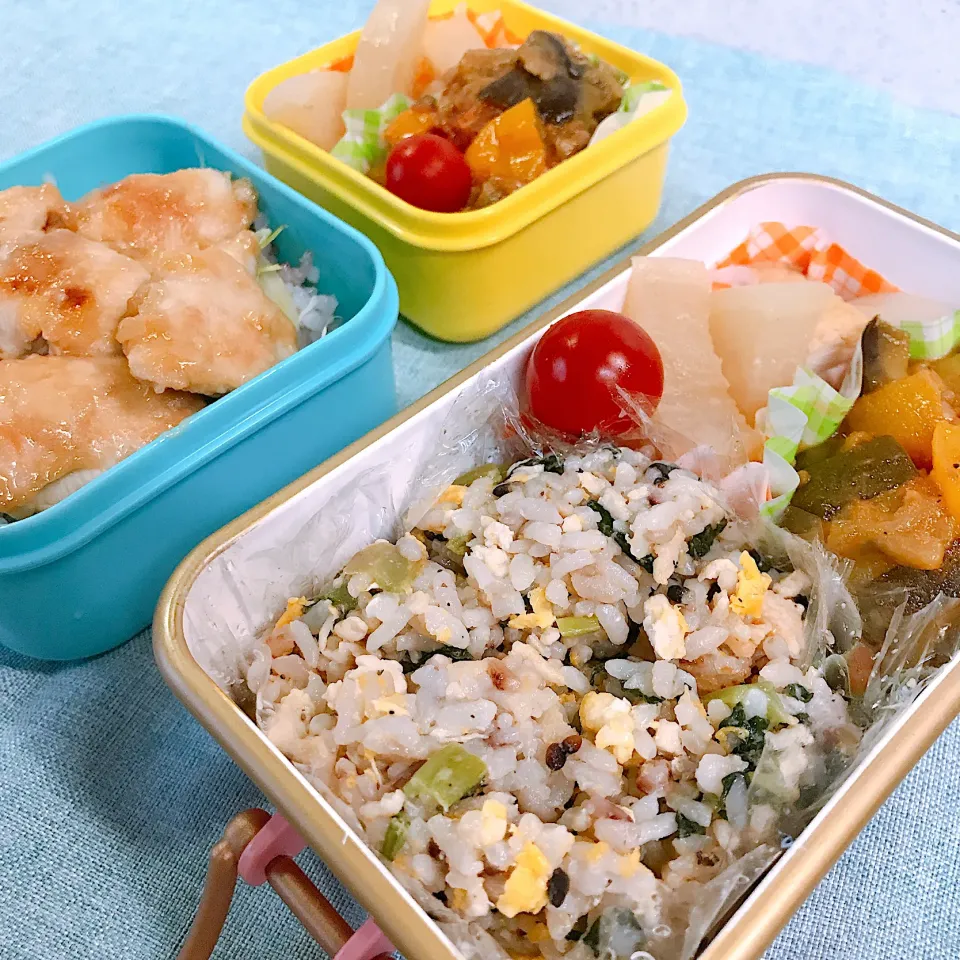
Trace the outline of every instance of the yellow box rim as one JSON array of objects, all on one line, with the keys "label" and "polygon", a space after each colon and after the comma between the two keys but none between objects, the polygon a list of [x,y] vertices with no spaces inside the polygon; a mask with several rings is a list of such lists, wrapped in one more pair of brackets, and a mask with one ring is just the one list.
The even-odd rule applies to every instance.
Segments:
[{"label": "yellow box rim", "polygon": [[[681,128],[688,114],[679,77],[661,63],[518,0],[469,0],[470,9],[480,13],[500,9],[508,23],[516,14],[534,18],[538,25],[573,39],[588,53],[594,53],[629,73],[634,80],[658,80],[671,90],[671,96],[661,105],[586,151],[577,154],[510,196],[485,209],[453,214],[439,214],[415,208],[319,147],[280,124],[270,121],[262,111],[265,95],[286,78],[329,65],[354,52],[361,32],[357,31],[264,72],[251,83],[245,95],[244,133],[266,153],[277,155],[331,193],[408,244],[435,251],[462,252],[501,242],[630,162],[669,139]],[[430,13],[438,16],[453,10],[458,0],[435,0]]]}]

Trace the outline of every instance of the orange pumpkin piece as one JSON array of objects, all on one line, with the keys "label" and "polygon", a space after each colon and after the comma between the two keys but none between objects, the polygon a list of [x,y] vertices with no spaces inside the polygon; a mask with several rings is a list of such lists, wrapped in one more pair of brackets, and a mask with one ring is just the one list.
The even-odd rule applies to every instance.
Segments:
[{"label": "orange pumpkin piece", "polygon": [[960,424],[943,421],[935,425],[932,446],[933,468],[932,475],[938,486],[946,506],[953,518],[960,523]]},{"label": "orange pumpkin piece", "polygon": [[540,129],[535,107],[531,99],[526,99],[498,116],[488,123],[475,138],[465,154],[467,162],[477,180],[483,181],[494,178],[521,186],[534,180],[547,171],[546,148]]},{"label": "orange pumpkin piece", "polygon": [[826,526],[824,542],[828,550],[840,557],[870,564],[878,555],[886,556],[874,546],[874,536],[877,524],[889,518],[895,510],[902,496],[902,491],[897,489],[869,500],[854,500],[845,505]]},{"label": "orange pumpkin piece", "polygon": [[402,112],[389,124],[384,132],[384,138],[390,147],[394,147],[403,140],[413,136],[429,133],[438,127],[438,116],[433,110],[414,106]]},{"label": "orange pumpkin piece", "polygon": [[855,403],[845,422],[850,431],[862,431],[875,435],[887,434],[893,436],[904,448],[918,467],[929,468],[932,463],[932,441],[936,424],[948,418],[944,403],[944,389],[941,379],[929,369],[922,369],[914,374],[887,384],[872,392],[861,396]]},{"label": "orange pumpkin piece", "polygon": [[944,507],[935,484],[927,477],[921,476],[899,488],[866,501],[857,500],[846,505],[829,525],[826,541],[827,548],[838,555],[852,559],[868,561],[879,552],[897,564],[923,570],[937,570],[942,565],[946,549],[957,535],[957,524]]}]

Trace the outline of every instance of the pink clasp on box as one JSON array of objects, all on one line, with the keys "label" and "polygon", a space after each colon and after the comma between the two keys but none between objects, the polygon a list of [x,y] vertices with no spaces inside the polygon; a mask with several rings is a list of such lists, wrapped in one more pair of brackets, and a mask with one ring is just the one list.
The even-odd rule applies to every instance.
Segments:
[{"label": "pink clasp on box", "polygon": [[295,830],[281,814],[274,814],[264,827],[260,829],[243,851],[238,864],[238,874],[248,885],[259,886],[266,882],[266,867],[278,856],[295,857],[306,848],[306,844]]},{"label": "pink clasp on box", "polygon": [[[306,844],[295,830],[281,814],[274,814],[264,827],[260,829],[243,851],[238,864],[238,873],[246,883],[255,886],[261,885],[267,881],[266,871],[270,863],[280,856],[294,858],[305,849]],[[332,960],[370,960],[383,954],[395,953],[395,948],[372,919],[367,919],[336,954]]]}]

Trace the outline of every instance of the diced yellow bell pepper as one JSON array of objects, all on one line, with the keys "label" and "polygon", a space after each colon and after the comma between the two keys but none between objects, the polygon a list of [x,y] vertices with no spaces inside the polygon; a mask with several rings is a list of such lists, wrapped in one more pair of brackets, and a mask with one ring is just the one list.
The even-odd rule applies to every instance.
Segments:
[{"label": "diced yellow bell pepper", "polygon": [[932,443],[935,424],[948,418],[944,407],[943,384],[936,374],[926,368],[907,377],[894,381],[860,397],[855,403],[846,420],[847,427],[852,431],[862,431],[876,436],[891,435],[899,442],[919,467],[930,468],[932,461]]},{"label": "diced yellow bell pepper", "polygon": [[433,110],[416,107],[412,107],[400,113],[389,125],[384,132],[384,138],[391,147],[395,146],[403,140],[413,136],[429,133],[436,128],[438,120],[437,115]]},{"label": "diced yellow bell pepper", "polygon": [[476,179],[481,181],[494,178],[521,185],[531,182],[547,171],[546,147],[541,134],[535,107],[532,100],[526,99],[498,116],[483,128],[466,151],[466,159]]}]

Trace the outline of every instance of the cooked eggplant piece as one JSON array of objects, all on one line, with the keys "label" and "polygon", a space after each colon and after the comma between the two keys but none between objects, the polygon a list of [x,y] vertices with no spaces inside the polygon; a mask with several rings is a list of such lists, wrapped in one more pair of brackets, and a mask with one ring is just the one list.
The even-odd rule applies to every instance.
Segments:
[{"label": "cooked eggplant piece", "polygon": [[510,71],[493,81],[479,92],[479,97],[486,102],[503,110],[509,109],[532,96],[531,87],[533,78],[521,66],[517,65]]},{"label": "cooked eggplant piece", "polygon": [[619,72],[606,62],[599,60],[595,63],[590,63],[584,75],[582,87],[582,96],[579,110],[581,117],[593,119],[597,124],[603,119],[618,110],[624,95],[624,86],[626,81]]},{"label": "cooked eggplant piece", "polygon": [[846,441],[845,437],[840,434],[836,434],[821,443],[801,451],[797,454],[795,466],[798,471],[810,470],[812,466],[822,461],[839,454],[842,450]]},{"label": "cooked eggplant piece", "polygon": [[798,508],[792,503],[784,513],[780,522],[782,527],[797,536],[810,541],[823,538],[823,522],[820,517]]},{"label": "cooked eggplant piece", "polygon": [[576,111],[580,93],[580,84],[569,76],[559,75],[548,82],[530,74],[521,66],[517,67],[491,83],[480,92],[480,99],[503,110],[509,109],[526,99],[532,99],[537,109],[538,115],[544,123],[562,124],[572,119]]},{"label": "cooked eggplant piece", "polygon": [[942,564],[938,570],[926,571],[904,566],[895,567],[882,575],[873,582],[876,594],[891,594],[890,600],[897,606],[906,599],[907,603],[905,613],[909,615],[917,612],[931,602],[941,593],[949,597],[960,598],[960,542],[955,542],[947,551]]},{"label": "cooked eggplant piece", "polygon": [[846,504],[830,522],[825,539],[826,548],[836,555],[857,561],[865,557],[872,560],[878,553],[890,561],[890,565],[900,565],[923,570],[938,570],[943,562],[945,553],[957,534],[957,524],[946,511],[935,483],[925,476],[919,476],[906,484],[867,500],[858,498]]},{"label": "cooked eggplant piece", "polygon": [[855,499],[869,499],[906,483],[917,475],[916,468],[904,448],[892,437],[882,436],[862,443],[815,463],[808,463],[801,472],[801,483],[792,500],[792,506],[829,521],[844,505]]},{"label": "cooked eggplant piece", "polygon": [[570,77],[559,76],[550,82],[536,81],[542,88],[534,94],[533,98],[539,117],[544,123],[560,125],[568,123],[576,114],[581,94],[582,84]]},{"label": "cooked eggplant piece", "polygon": [[547,82],[565,76],[574,79],[578,79],[584,76],[588,63],[585,58],[574,59],[561,37],[548,31],[536,30],[531,33],[526,41],[518,50],[518,60],[528,74]]},{"label": "cooked eggplant piece", "polygon": [[868,323],[862,335],[863,371],[863,392],[869,392],[895,380],[902,379],[908,375],[909,353],[909,337],[907,333],[886,323],[877,317]]},{"label": "cooked eggplant piece", "polygon": [[[479,97],[487,103],[505,110],[528,98],[534,101],[540,119],[547,125],[563,126],[576,118],[592,128],[587,130],[587,141],[599,121],[617,109],[623,94],[622,84],[613,68],[602,62],[593,64],[567,46],[562,37],[546,31],[534,31],[516,53],[516,65],[512,70],[492,81],[480,91]],[[577,150],[585,145],[582,137],[577,137]]]}]

